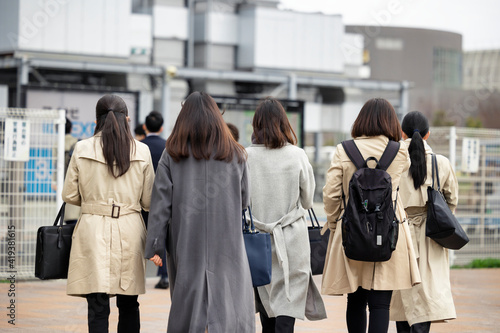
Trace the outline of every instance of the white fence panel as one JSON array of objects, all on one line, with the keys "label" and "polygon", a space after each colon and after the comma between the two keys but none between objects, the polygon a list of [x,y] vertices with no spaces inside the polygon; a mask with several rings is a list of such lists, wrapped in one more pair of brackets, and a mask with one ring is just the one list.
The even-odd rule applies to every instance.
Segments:
[{"label": "white fence panel", "polygon": [[55,177],[57,166],[63,167],[63,159],[56,157],[64,155],[64,133],[65,115],[64,110],[22,109],[0,108],[0,176],[1,180],[0,199],[0,279],[5,279],[13,275],[18,279],[34,278],[36,243],[36,232],[40,226],[52,224],[57,211],[62,183],[62,176]]},{"label": "white fence panel", "polygon": [[493,258],[500,259],[500,130],[445,127],[441,128],[431,128],[431,134],[428,141],[434,152],[446,156],[454,163],[459,185],[459,200],[456,212],[457,217],[468,234],[471,242],[461,250],[455,251],[452,257],[455,264],[466,264],[474,259]]}]

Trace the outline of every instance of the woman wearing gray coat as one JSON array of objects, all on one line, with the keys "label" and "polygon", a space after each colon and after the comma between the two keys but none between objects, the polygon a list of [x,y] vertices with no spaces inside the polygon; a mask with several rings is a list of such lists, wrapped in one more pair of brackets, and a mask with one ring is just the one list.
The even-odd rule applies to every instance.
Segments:
[{"label": "woman wearing gray coat", "polygon": [[207,94],[194,92],[185,100],[158,166],[152,196],[145,256],[159,266],[166,249],[170,284],[171,304],[167,331],[180,333],[223,332],[245,333],[255,331],[254,306],[251,277],[242,234],[241,217],[242,209],[248,205],[249,200],[246,157],[245,149],[233,139],[214,100]]},{"label": "woman wearing gray coat", "polygon": [[313,280],[310,265],[310,249],[307,225],[305,217],[306,210],[312,207],[315,182],[312,168],[304,151],[294,145],[297,139],[281,103],[273,98],[267,98],[258,105],[253,121],[253,144],[247,148],[251,189],[252,187],[251,206],[255,224],[258,229],[272,234],[272,279],[270,284],[256,289],[256,303],[264,332],[293,332],[296,318],[301,319],[318,320],[326,318],[325,308],[319,292]]}]

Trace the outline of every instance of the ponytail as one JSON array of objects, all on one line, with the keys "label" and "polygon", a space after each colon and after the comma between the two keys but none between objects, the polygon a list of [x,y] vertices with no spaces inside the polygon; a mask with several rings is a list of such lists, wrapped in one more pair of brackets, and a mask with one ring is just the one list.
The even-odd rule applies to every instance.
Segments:
[{"label": "ponytail", "polygon": [[114,178],[118,178],[127,172],[130,166],[130,159],[131,147],[134,143],[128,123],[127,117],[128,111],[124,102],[120,97],[112,95],[106,95],[99,100],[96,107],[96,123],[95,134],[101,133],[101,145],[104,157],[110,173]]},{"label": "ponytail", "polygon": [[412,177],[415,189],[418,189],[425,182],[427,174],[427,170],[425,150],[424,143],[419,131],[414,131],[409,147],[409,151],[411,163],[409,171]]}]

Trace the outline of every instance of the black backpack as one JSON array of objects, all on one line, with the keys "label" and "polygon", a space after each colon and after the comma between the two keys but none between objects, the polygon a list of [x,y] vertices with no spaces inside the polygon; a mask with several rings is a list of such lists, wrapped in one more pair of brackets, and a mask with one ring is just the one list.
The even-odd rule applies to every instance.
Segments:
[{"label": "black backpack", "polygon": [[[365,160],[353,140],[341,142],[347,154],[357,169],[349,183],[349,198],[346,205],[344,192],[342,196],[345,209],[342,219],[342,241],[346,256],[350,259],[360,261],[377,262],[389,260],[397,244],[399,226],[395,212],[396,202],[393,207],[392,196],[392,182],[391,177],[386,171],[399,151],[400,142],[390,141],[379,161],[374,157],[370,157]],[[377,164],[375,168],[368,168],[367,162],[373,159]]]}]

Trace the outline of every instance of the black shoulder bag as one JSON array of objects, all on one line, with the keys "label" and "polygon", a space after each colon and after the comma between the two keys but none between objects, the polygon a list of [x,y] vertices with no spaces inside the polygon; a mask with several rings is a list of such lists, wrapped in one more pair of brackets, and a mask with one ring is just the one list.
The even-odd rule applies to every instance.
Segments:
[{"label": "black shoulder bag", "polygon": [[[469,239],[458,221],[451,211],[440,189],[440,185],[436,155],[432,153],[432,186],[428,187],[427,192],[428,196],[427,207],[426,236],[429,237],[445,248],[457,250],[460,249],[468,243]],[[436,177],[437,183],[437,191],[434,187],[434,177]]]}]

